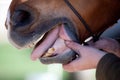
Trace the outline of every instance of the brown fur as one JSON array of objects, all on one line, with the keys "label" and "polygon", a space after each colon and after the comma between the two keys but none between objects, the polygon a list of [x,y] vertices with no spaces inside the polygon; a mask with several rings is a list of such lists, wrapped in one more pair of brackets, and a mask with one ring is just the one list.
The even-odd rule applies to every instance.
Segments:
[{"label": "brown fur", "polygon": [[[81,14],[84,19],[89,25],[91,29],[94,33],[96,33],[100,32],[104,30],[116,22],[120,17],[120,1],[118,0],[69,0],[75,8]],[[77,17],[71,10],[64,2],[64,0],[12,0],[12,1],[11,5],[9,9],[10,9],[11,17],[14,11],[14,10],[17,6],[25,4],[27,6],[31,7],[34,12],[35,10],[36,16],[35,14],[36,18],[34,24],[30,27],[29,31],[27,30],[29,32],[36,28],[36,25],[44,20],[51,18],[60,17],[64,16],[69,18],[74,24],[76,28],[78,31],[79,37],[80,37],[82,41],[88,37],[89,35],[89,34],[84,27]]]}]

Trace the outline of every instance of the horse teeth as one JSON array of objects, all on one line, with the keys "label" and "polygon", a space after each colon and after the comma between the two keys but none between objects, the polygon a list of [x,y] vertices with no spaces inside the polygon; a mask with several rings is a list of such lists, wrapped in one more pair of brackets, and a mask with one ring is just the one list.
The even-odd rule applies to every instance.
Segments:
[{"label": "horse teeth", "polygon": [[48,53],[44,53],[46,54],[42,57],[49,57],[50,56],[54,53],[55,49],[54,48],[50,48],[47,52]]},{"label": "horse teeth", "polygon": [[56,50],[54,48],[50,48],[48,51],[48,53],[52,53]]}]

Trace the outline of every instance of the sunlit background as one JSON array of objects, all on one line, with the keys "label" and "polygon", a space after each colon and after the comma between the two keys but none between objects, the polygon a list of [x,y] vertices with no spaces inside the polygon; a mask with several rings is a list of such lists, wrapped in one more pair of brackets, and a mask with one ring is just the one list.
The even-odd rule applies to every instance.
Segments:
[{"label": "sunlit background", "polygon": [[31,50],[29,49],[23,50],[19,50],[12,46],[9,42],[7,38],[7,34],[5,26],[5,21],[8,8],[11,1],[12,0],[0,0],[0,80],[95,80],[95,70],[90,71],[86,71],[74,73],[68,73],[63,70],[61,65],[53,64],[55,65],[44,65],[42,64],[38,61],[33,62],[30,58]]}]

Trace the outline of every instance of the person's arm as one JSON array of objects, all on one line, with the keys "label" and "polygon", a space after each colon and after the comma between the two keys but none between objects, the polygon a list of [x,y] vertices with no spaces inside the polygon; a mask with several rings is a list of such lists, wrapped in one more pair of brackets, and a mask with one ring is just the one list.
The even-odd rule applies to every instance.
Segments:
[{"label": "person's arm", "polygon": [[112,53],[118,56],[119,58],[120,56],[120,42],[119,44],[120,40],[120,39],[116,39],[106,38],[100,38],[98,41],[94,42],[92,40],[88,42],[89,46],[95,47],[95,48],[104,50],[105,51],[109,53]]},{"label": "person's arm", "polygon": [[120,58],[119,58],[113,54],[106,54],[106,55],[102,57],[102,58],[99,62],[97,66],[96,77],[97,80],[120,80]]}]

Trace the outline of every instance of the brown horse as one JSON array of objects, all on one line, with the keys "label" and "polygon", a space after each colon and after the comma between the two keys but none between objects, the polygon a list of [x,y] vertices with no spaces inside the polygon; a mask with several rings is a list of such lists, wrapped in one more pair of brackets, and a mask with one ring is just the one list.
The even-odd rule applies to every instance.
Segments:
[{"label": "brown horse", "polygon": [[[35,46],[35,49],[33,50],[32,57],[33,60],[40,58],[41,62],[46,64],[49,63],[60,63],[65,64],[75,59],[79,56],[73,51],[65,46],[64,42],[65,40],[69,40],[78,42],[80,41],[81,43],[87,38],[90,36],[89,32],[86,30],[84,26],[78,18],[74,13],[66,4],[64,0],[12,0],[12,2],[8,11],[8,14],[6,22],[6,28],[7,26],[10,41],[17,47],[20,48],[31,47]],[[69,0],[77,11],[78,11],[86,22],[90,27],[91,31],[95,34],[97,34],[103,31],[107,28],[115,23],[120,17],[120,1],[118,0],[73,0]]]}]

